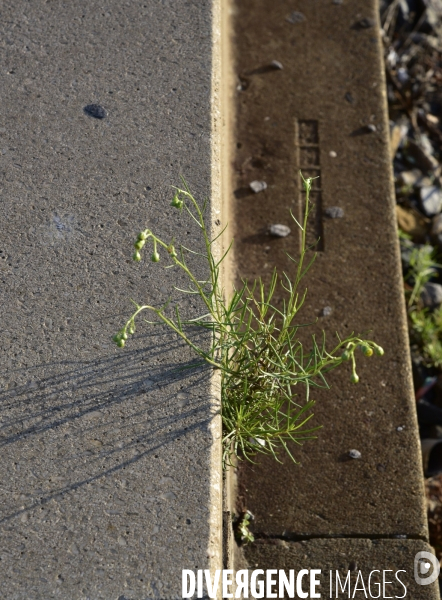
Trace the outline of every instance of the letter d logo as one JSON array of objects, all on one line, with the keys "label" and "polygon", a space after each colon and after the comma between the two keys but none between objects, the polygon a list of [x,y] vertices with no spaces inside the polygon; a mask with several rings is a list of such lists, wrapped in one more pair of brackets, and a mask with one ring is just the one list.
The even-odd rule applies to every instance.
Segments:
[{"label": "letter d logo", "polygon": [[438,559],[431,553],[422,551],[415,554],[414,565],[414,574],[415,580],[418,585],[428,585],[436,581],[439,576],[440,570],[440,565]]}]

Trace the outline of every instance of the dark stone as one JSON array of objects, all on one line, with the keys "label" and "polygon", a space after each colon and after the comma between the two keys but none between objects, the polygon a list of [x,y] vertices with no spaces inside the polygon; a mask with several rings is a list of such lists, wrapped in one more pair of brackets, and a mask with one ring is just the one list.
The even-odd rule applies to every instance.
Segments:
[{"label": "dark stone", "polygon": [[106,113],[105,109],[101,106],[96,104],[91,104],[84,107],[84,112],[88,115],[95,118],[99,119],[103,119],[106,117]]},{"label": "dark stone", "polygon": [[375,26],[375,20],[371,18],[363,18],[356,23],[354,27],[356,29],[367,29],[371,28]]},{"label": "dark stone", "polygon": [[425,284],[425,285],[421,293],[421,299],[425,308],[435,309],[442,304],[442,285],[435,283],[429,282]]}]

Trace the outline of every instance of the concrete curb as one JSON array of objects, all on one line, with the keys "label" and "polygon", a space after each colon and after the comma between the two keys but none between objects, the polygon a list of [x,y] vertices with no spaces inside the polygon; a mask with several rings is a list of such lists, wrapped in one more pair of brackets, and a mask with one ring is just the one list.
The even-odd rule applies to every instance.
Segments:
[{"label": "concrete curb", "polygon": [[[321,425],[317,440],[292,447],[298,466],[283,456],[279,466],[270,458],[259,458],[256,465],[239,465],[237,514],[247,509],[255,515],[253,530],[260,543],[244,551],[248,567],[254,568],[253,555],[261,568],[274,569],[279,563],[278,542],[291,548],[301,540],[327,540],[327,553],[343,547],[341,538],[419,540],[423,546],[428,540],[423,479],[401,275],[389,141],[389,129],[377,2],[360,0],[340,3],[282,2],[274,7],[273,2],[245,0],[238,6],[235,25],[236,67],[238,75],[236,179],[234,204],[238,221],[237,278],[271,273],[274,265],[290,275],[294,268],[284,254],[298,255],[297,235],[275,240],[266,235],[270,223],[290,224],[289,209],[302,216],[303,198],[297,172],[301,168],[306,176],[319,176],[312,198],[318,208],[309,232],[311,244],[321,237],[323,246],[305,284],[309,291],[299,319],[303,324],[319,319],[313,330],[319,340],[323,328],[331,346],[336,330],[341,334],[370,332],[370,337],[386,349],[384,358],[359,362],[360,384],[351,385],[349,371],[333,372],[327,378],[332,390],[311,389],[311,397],[316,403],[311,425]],[[254,197],[246,188],[251,180],[266,180],[267,189]],[[413,569],[414,541],[403,555],[409,575]],[[341,218],[327,218],[327,209],[339,207]],[[272,70],[267,67],[275,58],[283,64],[283,70]],[[373,559],[380,569],[384,558],[373,550]],[[348,452],[358,449],[359,460],[353,460]],[[314,568],[307,556],[302,568]],[[430,594],[439,594],[434,583]],[[239,221],[247,210],[251,216]]]}]

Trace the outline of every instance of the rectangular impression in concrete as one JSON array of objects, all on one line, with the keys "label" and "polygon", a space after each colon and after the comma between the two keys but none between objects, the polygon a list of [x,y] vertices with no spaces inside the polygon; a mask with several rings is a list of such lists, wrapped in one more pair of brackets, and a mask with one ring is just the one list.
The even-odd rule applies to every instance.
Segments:
[{"label": "rectangular impression in concrete", "polygon": [[[376,2],[361,0],[341,3],[281,0],[277,6],[267,0],[238,2],[235,20],[236,69],[241,82],[237,104],[237,192],[233,202],[239,223],[236,253],[239,277],[263,276],[268,280],[274,266],[293,276],[296,267],[285,254],[298,255],[300,240],[288,209],[301,215],[303,200],[297,171],[301,168],[306,176],[319,176],[311,197],[316,200],[320,223],[313,221],[310,239],[323,235],[317,259],[306,279],[307,299],[298,319],[301,324],[319,320],[311,330],[318,335],[325,328],[329,348],[334,347],[336,331],[343,337],[355,330],[385,347],[385,356],[366,359],[359,353],[359,385],[350,383],[351,367],[343,368],[327,377],[332,390],[311,389],[310,398],[316,401],[311,425],[322,425],[316,439],[292,448],[297,465],[282,455],[283,465],[259,457],[256,465],[243,464],[240,468],[238,510],[248,509],[255,515],[254,534],[292,540],[310,536],[410,537],[428,539],[419,443],[413,394],[395,216],[382,55]],[[265,234],[272,222],[291,226],[292,234],[281,240]],[[256,195],[247,190],[251,180],[266,180],[268,189]],[[281,62],[283,69],[267,68],[273,59]],[[361,459],[351,460],[349,450],[358,450]],[[304,331],[305,345],[310,346],[308,334]]]},{"label": "rectangular impression in concrete", "polygon": [[[419,540],[312,539],[299,542],[274,541],[254,544],[244,549],[249,569],[267,569],[284,570],[288,578],[290,569],[295,570],[295,579],[302,569],[309,570],[302,578],[302,590],[308,593],[310,598],[310,570],[319,570],[315,577],[319,583],[313,590],[323,598],[353,598],[357,599],[376,598],[409,598],[415,600],[439,600],[439,589],[437,580],[423,585],[417,583],[415,577],[415,559],[419,552],[429,553],[435,558],[429,545]],[[272,578],[278,581],[279,573],[274,573]],[[431,566],[427,574],[434,573]],[[278,585],[274,589],[278,593]]]},{"label": "rectangular impression in concrete", "polygon": [[[0,103],[1,246],[1,345],[0,578],[3,597],[19,599],[177,598],[181,593],[181,568],[219,568],[221,559],[220,442],[219,395],[209,370],[178,371],[194,357],[169,331],[142,325],[123,351],[116,348],[110,339],[132,312],[131,299],[161,305],[173,291],[173,286],[186,284],[182,276],[145,260],[139,265],[131,261],[132,245],[139,230],[147,226],[194,249],[202,248],[198,229],[171,208],[172,185],[179,185],[181,174],[199,199],[212,195],[212,208],[218,209],[219,173],[213,162],[220,136],[217,72],[212,71],[219,57],[219,7],[216,1],[164,2],[159,0],[35,2],[7,1],[3,4]],[[185,302],[184,316],[195,316],[200,309],[196,302]],[[190,258],[198,276],[207,273],[202,259]]]}]

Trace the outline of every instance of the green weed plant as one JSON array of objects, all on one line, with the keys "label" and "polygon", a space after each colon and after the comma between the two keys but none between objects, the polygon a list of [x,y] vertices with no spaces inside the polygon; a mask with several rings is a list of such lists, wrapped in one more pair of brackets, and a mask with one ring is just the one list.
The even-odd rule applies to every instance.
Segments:
[{"label": "green weed plant", "polygon": [[435,259],[435,252],[433,247],[427,244],[417,248],[409,241],[409,237],[400,231],[401,247],[411,249],[410,260],[410,266],[405,278],[411,289],[406,291],[406,296],[409,320],[410,324],[411,342],[417,345],[426,365],[430,367],[442,368],[442,305],[432,311],[422,305],[421,296],[424,287],[435,275],[439,266]]},{"label": "green weed plant", "polygon": [[[182,319],[179,306],[171,310],[170,302],[160,307],[136,304],[136,310],[113,339],[119,347],[124,347],[129,336],[135,333],[136,320],[144,310],[157,316],[157,322],[169,327],[207,364],[220,371],[223,438],[223,466],[231,465],[233,456],[250,460],[258,453],[270,455],[279,460],[280,450],[284,451],[295,461],[289,443],[301,444],[305,440],[311,438],[318,427],[311,427],[313,401],[310,396],[310,389],[317,387],[329,388],[324,375],[346,362],[351,364],[351,381],[356,384],[359,380],[356,370],[356,350],[361,351],[364,356],[383,355],[383,349],[374,342],[351,335],[342,340],[337,334],[337,342],[331,352],[326,349],[324,332],[320,341],[312,334],[310,348],[306,349],[298,337],[299,328],[307,326],[297,322],[298,314],[305,302],[307,291],[299,286],[315,259],[306,246],[306,225],[312,206],[309,199],[312,179],[304,179],[301,175],[306,194],[306,207],[303,222],[299,223],[291,214],[301,231],[301,251],[298,259],[290,258],[296,265],[296,272],[293,282],[285,272],[280,277],[275,269],[267,288],[260,277],[252,282],[244,280],[239,288],[234,290],[231,298],[226,298],[221,282],[220,267],[231,247],[219,258],[215,258],[214,247],[222,233],[211,239],[206,221],[208,202],[198,203],[184,182],[182,189],[176,189],[171,205],[184,213],[197,224],[204,242],[204,258],[207,264],[207,279],[199,280],[189,267],[186,256],[190,253],[199,253],[160,238],[149,228],[140,232],[136,241],[133,259],[138,262],[147,245],[151,248],[151,262],[159,263],[161,251],[169,260],[167,267],[174,267],[182,270],[188,278],[189,288],[180,292],[198,296],[204,307],[204,314],[189,320]],[[196,327],[210,332],[210,342],[208,349],[196,343],[191,333]],[[276,307],[274,301],[276,289],[283,288],[285,297],[281,308]]]}]

